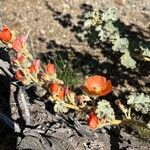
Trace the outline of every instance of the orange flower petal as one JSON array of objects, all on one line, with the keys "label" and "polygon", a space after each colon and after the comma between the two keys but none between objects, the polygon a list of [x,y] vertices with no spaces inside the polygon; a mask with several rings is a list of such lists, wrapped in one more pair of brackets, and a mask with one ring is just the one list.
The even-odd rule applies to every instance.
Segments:
[{"label": "orange flower petal", "polygon": [[37,73],[36,69],[34,65],[31,65],[29,68],[30,73],[35,74],[33,73]]},{"label": "orange flower petal", "polygon": [[56,83],[52,83],[49,85],[49,89],[53,96],[55,96],[62,100],[65,96],[65,87],[64,89],[63,85]]},{"label": "orange flower petal", "polygon": [[100,91],[100,96],[104,96],[110,93],[111,91],[112,93],[112,83],[109,79],[108,82],[107,80],[103,88],[102,89],[101,93]]},{"label": "orange flower petal", "polygon": [[12,47],[16,52],[20,52],[24,47],[26,42],[26,37],[25,36],[21,36],[21,37],[15,39],[12,43]]},{"label": "orange flower petal", "polygon": [[20,64],[24,62],[25,58],[22,54],[18,53],[17,54],[17,55],[13,60],[14,63],[19,62]]},{"label": "orange flower petal", "polygon": [[87,121],[88,126],[93,129],[96,129],[98,127],[99,123],[99,121],[97,115],[95,113],[91,113],[88,118]]},{"label": "orange flower petal", "polygon": [[39,73],[40,65],[40,59],[38,59],[34,61],[29,68],[30,73],[33,73],[31,74],[35,73]]},{"label": "orange flower petal", "polygon": [[85,87],[91,86],[94,87],[99,86],[103,86],[105,84],[106,80],[106,78],[98,75],[94,75],[96,76],[92,76],[87,79],[84,84]]},{"label": "orange flower petal", "polygon": [[16,79],[21,81],[24,80],[24,75],[22,71],[18,70],[15,74],[15,77]]},{"label": "orange flower petal", "polygon": [[1,32],[0,30],[0,40],[4,42],[10,42],[12,38],[12,34],[9,28],[8,28],[5,24],[3,28]]},{"label": "orange flower petal", "polygon": [[34,61],[33,64],[35,67],[37,71],[38,72],[41,64],[40,59],[38,59]]},{"label": "orange flower petal", "polygon": [[45,68],[45,72],[48,74],[52,75],[56,73],[56,70],[54,64],[50,64],[50,63],[46,65]]},{"label": "orange flower petal", "polygon": [[110,80],[108,81],[106,81],[106,78],[102,76],[98,75],[94,75],[96,76],[92,76],[87,79],[86,80],[84,83],[83,88],[84,86],[84,89],[88,94],[98,96],[103,96],[111,92],[112,90],[112,85]]}]

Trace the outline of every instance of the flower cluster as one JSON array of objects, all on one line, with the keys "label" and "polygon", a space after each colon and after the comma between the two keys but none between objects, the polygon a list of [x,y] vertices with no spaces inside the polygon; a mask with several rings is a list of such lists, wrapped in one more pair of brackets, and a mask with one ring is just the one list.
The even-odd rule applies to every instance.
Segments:
[{"label": "flower cluster", "polygon": [[112,84],[110,80],[106,80],[106,78],[102,76],[98,75],[92,76],[86,79],[83,84],[83,94],[77,95],[68,87],[65,87],[63,81],[59,80],[57,77],[57,71],[54,64],[50,63],[46,64],[44,68],[41,67],[41,61],[38,59],[34,59],[30,52],[29,52],[26,41],[27,41],[27,37],[24,36],[16,37],[14,32],[9,29],[5,24],[2,30],[1,28],[0,35],[0,41],[7,45],[8,47],[14,51],[13,55],[12,62],[15,67],[15,73],[14,77],[25,85],[27,85],[31,83],[34,83],[41,86],[42,87],[47,90],[48,96],[49,94],[48,99],[54,102],[56,110],[58,111],[65,112],[70,109],[73,109],[81,111],[85,109],[89,110],[89,112],[87,120],[88,125],[92,128],[97,128],[99,125],[101,119],[102,121],[102,118],[98,118],[96,113],[95,112],[96,109],[93,109],[92,105],[88,105],[88,101],[92,101],[92,96],[96,97],[108,95],[112,90]]},{"label": "flower cluster", "polygon": [[82,87],[81,85],[82,94],[77,94],[69,87],[64,85],[64,82],[57,77],[57,70],[54,64],[50,63],[46,64],[42,67],[40,59],[34,58],[28,49],[27,42],[27,37],[25,36],[16,37],[15,33],[9,29],[5,24],[1,30],[0,28],[0,42],[4,43],[8,48],[8,50],[12,50],[13,55],[11,59],[14,66],[15,73],[14,77],[18,80],[24,85],[28,85],[32,83],[41,87],[47,91],[46,95],[48,99],[54,103],[54,112],[61,112],[65,113],[69,111],[69,109],[73,109],[77,111],[80,111],[87,116],[87,123],[90,128],[95,129],[99,128],[105,125],[110,125],[112,124],[117,125],[121,123],[127,123],[130,121],[132,124],[130,113],[131,111],[124,107],[121,101],[116,101],[116,103],[125,115],[128,120],[123,121],[115,119],[114,111],[109,102],[105,100],[101,100],[101,98],[112,92],[112,84],[111,80],[107,80],[104,76],[98,75],[94,75],[89,77],[84,80]]}]

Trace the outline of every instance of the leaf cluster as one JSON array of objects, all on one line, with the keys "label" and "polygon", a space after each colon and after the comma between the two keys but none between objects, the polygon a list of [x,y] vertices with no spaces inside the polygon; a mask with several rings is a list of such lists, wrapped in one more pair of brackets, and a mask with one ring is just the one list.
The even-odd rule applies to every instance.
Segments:
[{"label": "leaf cluster", "polygon": [[63,101],[56,101],[54,107],[54,111],[58,113],[58,112],[61,113],[67,113],[69,109],[66,107],[65,106],[65,102]]},{"label": "leaf cluster", "polygon": [[144,94],[145,93],[138,94],[140,93],[134,93],[132,94],[128,97],[127,104],[131,106],[129,107],[132,108],[136,110],[137,111],[139,111],[143,113],[144,114],[146,114],[150,112],[150,97],[149,96]]},{"label": "leaf cluster", "polygon": [[[86,40],[95,44],[100,44],[101,42],[106,43],[108,43],[112,45],[112,50],[118,52],[119,52],[123,55],[120,57],[121,63],[121,64],[128,68],[134,69],[136,66],[136,62],[131,54],[131,50],[133,54],[134,46],[132,49],[130,46],[130,41],[126,37],[121,31],[120,29],[120,25],[118,15],[118,10],[114,7],[108,7],[110,8],[106,8],[103,12],[99,10],[95,10],[86,14],[85,13],[84,21],[84,25],[82,31],[78,35],[82,40]],[[145,49],[142,55],[150,56],[150,51],[149,49]]]},{"label": "leaf cluster", "polygon": [[108,101],[104,100],[100,101],[99,100],[97,107],[96,111],[95,111],[98,117],[101,118],[105,118],[107,120],[114,120],[115,118],[114,110],[113,109]]}]

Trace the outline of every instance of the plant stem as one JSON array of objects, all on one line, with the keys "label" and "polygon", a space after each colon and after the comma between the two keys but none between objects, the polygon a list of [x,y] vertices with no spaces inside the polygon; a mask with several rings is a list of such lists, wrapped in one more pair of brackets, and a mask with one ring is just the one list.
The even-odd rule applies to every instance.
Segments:
[{"label": "plant stem", "polygon": [[128,112],[127,119],[131,119],[131,107],[129,107]]},{"label": "plant stem", "polygon": [[35,83],[39,85],[39,83],[37,79],[32,76],[28,70],[28,69],[25,68],[19,63],[17,64],[20,69],[24,74],[26,77],[29,76],[31,80],[35,82]]},{"label": "plant stem", "polygon": [[121,124],[122,120],[118,120],[114,119],[116,120],[109,121],[105,123],[99,125],[99,128],[101,128],[105,126],[117,125]]},{"label": "plant stem", "polygon": [[[64,105],[65,107],[79,111],[82,111],[82,109],[75,105],[69,104],[65,102]],[[49,96],[48,99],[50,99],[54,101],[58,101],[56,99],[51,96]]]},{"label": "plant stem", "polygon": [[143,123],[133,119],[124,119],[126,120],[122,120],[121,124],[124,125],[129,124],[136,125],[137,126],[146,128],[150,130],[146,125],[146,124]]},{"label": "plant stem", "polygon": [[143,123],[133,119],[128,119],[120,120],[114,119],[116,120],[109,121],[105,123],[100,125],[99,127],[102,128],[102,127],[110,125],[110,126],[113,125],[135,125],[141,127],[146,128],[150,130],[146,125],[146,124]]},{"label": "plant stem", "polygon": [[82,110],[77,106],[71,104],[65,103],[65,105],[64,103],[65,107],[73,109],[80,111]]}]

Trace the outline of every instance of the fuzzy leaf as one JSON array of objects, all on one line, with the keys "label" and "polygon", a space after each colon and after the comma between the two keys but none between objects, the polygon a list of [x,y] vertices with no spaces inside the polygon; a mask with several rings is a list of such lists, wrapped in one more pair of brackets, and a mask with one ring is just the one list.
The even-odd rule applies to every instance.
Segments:
[{"label": "fuzzy leaf", "polygon": [[99,100],[96,111],[98,117],[101,118],[105,118],[107,120],[114,120],[115,118],[114,110],[113,109],[108,101],[104,100],[100,101]]},{"label": "fuzzy leaf", "polygon": [[138,94],[140,93],[134,93],[132,94],[128,97],[127,104],[131,106],[130,107],[135,109],[136,111],[140,111],[144,114],[146,114],[150,112],[150,97],[149,96],[144,94],[145,93]]},{"label": "fuzzy leaf", "polygon": [[100,30],[99,34],[97,35],[99,36],[101,41],[104,42],[108,40],[106,39],[108,39],[110,35],[109,32],[108,32],[104,30]]},{"label": "fuzzy leaf", "polygon": [[145,58],[146,57],[150,58],[150,46],[148,45],[140,45],[140,49],[143,51],[142,54]]},{"label": "fuzzy leaf", "polygon": [[101,25],[97,25],[99,26],[96,26],[95,30],[97,31],[101,31],[102,30],[102,26]]},{"label": "fuzzy leaf", "polygon": [[[131,57],[129,49],[129,40],[123,36],[119,25],[117,21],[118,19],[117,10],[118,12],[117,8],[113,7],[108,7],[110,8],[106,8],[103,12],[97,10],[92,12],[90,12],[90,16],[88,13],[89,18],[84,18],[85,20],[85,24],[87,24],[86,21],[91,23],[92,21],[92,25],[91,27],[88,23],[88,28],[83,28],[82,34],[80,36],[83,40],[87,39],[90,43],[97,44],[98,44],[102,42],[107,42],[107,43],[112,45],[112,50],[119,52],[124,53],[120,59],[121,59],[121,64],[128,68],[134,69],[136,66],[136,61]],[[150,52],[146,51],[142,54],[146,55],[146,56],[145,60],[149,59],[149,53]],[[134,50],[134,49],[135,48],[131,49]],[[86,30],[86,34],[85,32]]]},{"label": "fuzzy leaf", "polygon": [[127,68],[129,68],[134,69],[136,66],[136,61],[133,59],[131,57],[128,51],[126,53],[122,55],[120,59],[121,59],[121,64],[125,66]]},{"label": "fuzzy leaf", "polygon": [[99,36],[101,41],[105,42],[107,40],[112,38],[113,40],[115,36],[115,35],[117,32],[118,31],[114,26],[111,21],[110,21],[106,23],[103,27],[99,25],[98,27],[97,25],[96,31],[99,31],[98,37]]},{"label": "fuzzy leaf", "polygon": [[65,102],[63,101],[56,101],[56,102],[54,106],[54,111],[57,112],[65,113],[68,112],[69,109],[65,107],[64,103],[65,105]]},{"label": "fuzzy leaf", "polygon": [[102,20],[106,22],[110,20],[115,21],[119,20],[118,19],[118,11],[116,7],[108,7],[110,8],[106,8],[102,15]]},{"label": "fuzzy leaf", "polygon": [[84,28],[90,28],[91,25],[92,27],[92,20],[91,19],[87,19],[84,23]]},{"label": "fuzzy leaf", "polygon": [[150,50],[149,49],[145,49],[145,50],[142,54],[143,56],[150,57]]},{"label": "fuzzy leaf", "polygon": [[87,19],[91,17],[92,15],[93,14],[89,11],[90,12],[86,12],[84,15],[84,18]]},{"label": "fuzzy leaf", "polygon": [[79,32],[78,35],[78,37],[82,40],[86,40],[88,38],[86,36],[88,32],[85,30],[83,32]]},{"label": "fuzzy leaf", "polygon": [[66,94],[65,99],[66,102],[71,104],[76,105],[76,99],[75,101],[76,96],[74,92],[68,92],[70,93]]},{"label": "fuzzy leaf", "polygon": [[125,53],[127,50],[128,52],[129,42],[127,38],[119,38],[116,40],[115,41],[113,44],[114,44],[112,47],[113,50],[115,51],[119,51]]},{"label": "fuzzy leaf", "polygon": [[106,22],[104,26],[104,30],[108,31],[109,32],[111,33],[109,34],[113,34],[114,32],[118,32],[117,28],[114,26],[112,21],[107,21],[109,22]]}]

